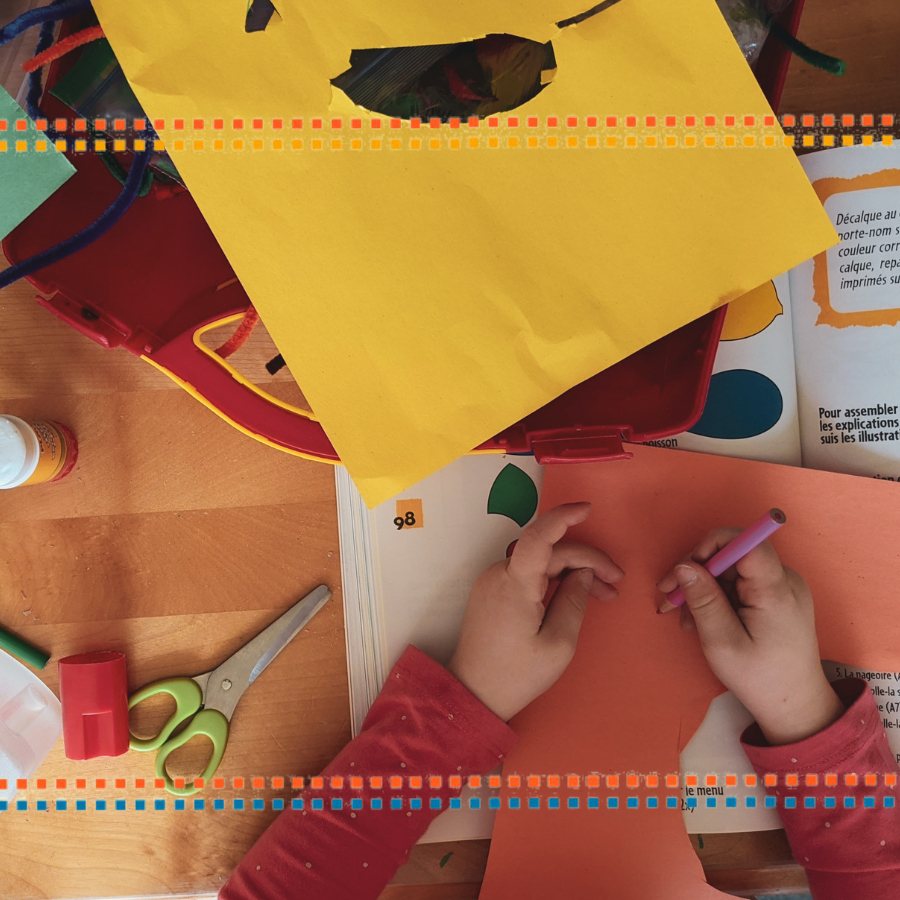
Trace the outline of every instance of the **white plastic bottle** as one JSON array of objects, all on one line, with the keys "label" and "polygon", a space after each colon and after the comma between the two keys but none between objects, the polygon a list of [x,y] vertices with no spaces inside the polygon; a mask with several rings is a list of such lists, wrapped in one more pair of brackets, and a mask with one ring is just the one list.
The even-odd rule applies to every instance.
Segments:
[{"label": "white plastic bottle", "polygon": [[70,431],[57,423],[41,420],[29,422],[12,415],[0,415],[0,489],[7,489],[29,484],[35,484],[60,480],[71,471],[77,458],[77,445]]}]

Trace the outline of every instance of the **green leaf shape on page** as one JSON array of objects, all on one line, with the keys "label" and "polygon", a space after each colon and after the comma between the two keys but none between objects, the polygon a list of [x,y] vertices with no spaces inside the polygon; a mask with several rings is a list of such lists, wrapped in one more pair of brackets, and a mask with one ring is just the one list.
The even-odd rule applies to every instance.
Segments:
[{"label": "green leaf shape on page", "polygon": [[538,501],[538,492],[535,483],[527,473],[513,464],[508,464],[498,474],[490,490],[487,510],[488,514],[503,515],[513,520],[520,526],[526,525],[536,512]]}]

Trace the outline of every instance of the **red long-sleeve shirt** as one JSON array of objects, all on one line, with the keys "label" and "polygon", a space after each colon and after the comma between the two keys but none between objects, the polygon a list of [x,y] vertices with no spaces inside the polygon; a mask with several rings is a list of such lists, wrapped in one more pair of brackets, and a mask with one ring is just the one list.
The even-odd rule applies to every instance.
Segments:
[{"label": "red long-sleeve shirt", "polygon": [[[219,893],[220,900],[375,900],[431,822],[459,793],[451,779],[487,773],[501,763],[517,739],[513,731],[486,708],[445,669],[411,646],[397,663],[363,724],[363,730],[321,774],[329,791],[307,790],[302,796],[304,808],[284,812],[257,842]],[[801,797],[816,796],[816,807],[780,810],[796,860],[806,867],[815,900],[892,900],[900,894],[900,810],[884,807],[883,798],[894,790],[884,787],[884,773],[898,771],[872,697],[864,681],[849,679],[834,684],[848,712],[826,730],[800,743],[769,748],[755,725],[743,734],[744,747],[758,773],[798,774]],[[806,785],[805,773],[860,773],[859,788]],[[423,777],[421,809],[410,809],[409,775]],[[324,806],[340,795],[342,809],[313,807],[319,793]],[[864,786],[864,773],[879,773],[878,789]],[[842,797],[855,791],[857,807],[844,809]],[[825,796],[837,795],[840,808],[824,807]],[[440,788],[429,783],[427,773],[442,773]],[[391,776],[403,778],[403,790],[391,789]],[[382,777],[383,788],[371,789],[370,778]],[[865,796],[876,797],[874,809],[863,806]],[[355,794],[366,798],[358,809],[351,805]],[[391,809],[391,800],[402,795],[401,808]],[[372,798],[382,799],[382,809],[371,809]]]}]

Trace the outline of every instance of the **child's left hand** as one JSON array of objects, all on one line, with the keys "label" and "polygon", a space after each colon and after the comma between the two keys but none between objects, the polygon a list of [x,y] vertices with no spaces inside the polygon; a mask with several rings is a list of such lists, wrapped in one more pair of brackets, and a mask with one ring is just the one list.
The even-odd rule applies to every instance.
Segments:
[{"label": "child's left hand", "polygon": [[[476,582],[469,597],[459,642],[448,669],[479,699],[505,722],[554,684],[571,661],[590,595],[600,600],[611,600],[619,595],[614,586],[625,574],[605,553],[589,545],[562,541],[568,528],[584,521],[590,513],[590,503],[560,505],[540,517],[524,530],[510,558],[488,568]],[[543,604],[550,580],[567,572],[546,609]]]}]

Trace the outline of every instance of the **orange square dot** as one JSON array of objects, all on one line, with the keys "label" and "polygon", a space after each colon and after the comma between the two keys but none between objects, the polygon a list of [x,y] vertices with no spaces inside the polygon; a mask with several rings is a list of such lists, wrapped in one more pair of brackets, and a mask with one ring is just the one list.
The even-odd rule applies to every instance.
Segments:
[{"label": "orange square dot", "polygon": [[726,775],[725,780],[725,785],[728,787],[733,787],[737,785],[737,775]]},{"label": "orange square dot", "polygon": [[591,775],[586,777],[586,787],[595,789],[600,787],[600,783],[599,776],[595,775]]},{"label": "orange square dot", "polygon": [[467,121],[470,128],[475,128],[479,127],[480,121],[478,117],[469,117]]},{"label": "orange square dot", "polygon": [[291,129],[298,130],[303,128],[303,118],[293,118],[291,121]]},{"label": "orange square dot", "polygon": [[96,780],[95,785],[96,789],[106,789],[106,780],[101,778]]},{"label": "orange square dot", "polygon": [[474,775],[469,777],[468,781],[468,785],[470,788],[477,789],[481,788],[481,776]]},{"label": "orange square dot", "polygon": [[511,128],[517,128],[519,125],[519,121],[518,117],[514,116],[510,116],[507,120],[507,126]]},{"label": "orange square dot", "polygon": [[371,119],[370,126],[373,129],[382,129],[382,119]]},{"label": "orange square dot", "polygon": [[724,116],[724,123],[726,127],[733,127],[735,124],[735,116]]},{"label": "orange square dot", "polygon": [[272,120],[272,126],[273,130],[283,130],[283,120],[280,118],[276,118]]},{"label": "orange square dot", "polygon": [[46,779],[40,778],[42,779],[36,779],[36,787],[39,791],[41,789],[46,789],[47,785]]},{"label": "orange square dot", "polygon": [[578,116],[568,116],[566,120],[567,127],[578,127]]},{"label": "orange square dot", "polygon": [[637,123],[637,120],[635,116],[627,116],[626,119],[626,127],[635,127]]},{"label": "orange square dot", "polygon": [[224,789],[225,785],[225,780],[221,777],[215,777],[213,780],[213,789]]},{"label": "orange square dot", "polygon": [[159,132],[165,130],[165,119],[153,119],[153,127],[155,131]]},{"label": "orange square dot", "polygon": [[675,116],[667,116],[665,120],[666,127],[675,127],[677,123],[677,120]]},{"label": "orange square dot", "polygon": [[548,775],[546,782],[548,788],[559,788],[560,784],[560,777],[557,775]]},{"label": "orange square dot", "polygon": [[802,125],[807,128],[814,127],[815,123],[815,117],[812,115],[802,115]]},{"label": "orange square dot", "polygon": [[330,781],[330,785],[332,789],[339,790],[343,789],[344,783],[343,777],[337,776],[333,776]]},{"label": "orange square dot", "polygon": [[687,775],[685,781],[686,785],[690,787],[695,787],[698,785],[698,781],[697,776],[693,775]]},{"label": "orange square dot", "polygon": [[646,787],[650,788],[654,788],[658,787],[659,780],[657,775],[647,775],[645,778]]},{"label": "orange square dot", "polygon": [[265,785],[264,778],[260,777],[252,777],[252,785],[253,789],[259,790],[264,789]]},{"label": "orange square dot", "polygon": [[858,782],[857,774],[853,773],[845,774],[845,786],[856,786]]},{"label": "orange square dot", "polygon": [[628,788],[637,788],[639,785],[639,777],[636,775],[628,775],[626,778],[626,784]]},{"label": "orange square dot", "polygon": [[28,779],[17,779],[16,782],[18,790],[26,790],[28,786]]},{"label": "orange square dot", "polygon": [[232,124],[232,130],[243,130],[244,126],[244,120],[241,118],[234,118]]},{"label": "orange square dot", "polygon": [[775,117],[771,115],[764,116],[764,125],[767,127],[773,127],[775,124]]},{"label": "orange square dot", "polygon": [[777,785],[777,776],[774,774],[766,774],[764,778],[764,782],[765,786],[773,786]]},{"label": "orange square dot", "polygon": [[855,123],[855,116],[851,114],[847,115],[846,114],[842,116],[842,122],[843,126],[848,127],[852,127]]},{"label": "orange square dot", "polygon": [[74,123],[74,127],[76,131],[86,131],[87,123],[85,119],[81,118],[82,119],[76,119]]},{"label": "orange square dot", "polygon": [[648,127],[656,127],[657,123],[657,118],[654,116],[647,116],[645,119],[645,125]]},{"label": "orange square dot", "polygon": [[353,118],[350,123],[352,129],[359,130],[362,128],[362,120],[358,118]]},{"label": "orange square dot", "polygon": [[390,118],[390,128],[396,130],[401,128],[401,120],[398,118]]},{"label": "orange square dot", "polygon": [[508,776],[507,783],[508,787],[512,789],[517,789],[521,787],[521,780],[520,776],[516,775]]},{"label": "orange square dot", "polygon": [[717,786],[717,775],[707,775],[705,780],[706,786]]},{"label": "orange square dot", "polygon": [[76,789],[86,789],[86,779],[76,779]]},{"label": "orange square dot", "polygon": [[202,119],[196,119],[196,117],[193,121],[193,130],[203,130],[205,127],[205,121]]},{"label": "orange square dot", "polygon": [[793,127],[795,124],[795,117],[789,114],[783,115],[782,123],[784,127]]},{"label": "orange square dot", "polygon": [[527,779],[527,784],[529,788],[540,788],[540,776],[534,775],[530,775]]},{"label": "orange square dot", "polygon": [[162,778],[154,778],[154,789],[165,789],[165,780]]},{"label": "orange square dot", "polygon": [[145,789],[145,779],[141,778],[135,778],[135,789]]},{"label": "orange square dot", "polygon": [[417,117],[410,118],[410,128],[415,129],[419,129],[421,125],[421,119]]},{"label": "orange square dot", "polygon": [[331,118],[331,128],[337,130],[343,127],[341,118]]},{"label": "orange square dot", "polygon": [[785,777],[785,785],[788,787],[797,787],[799,783],[799,779],[797,774],[787,774]]},{"label": "orange square dot", "polygon": [[607,788],[619,788],[619,777],[616,775],[611,775],[606,777],[606,784]]},{"label": "orange square dot", "polygon": [[422,789],[423,785],[423,781],[421,776],[411,776],[409,779],[409,785],[410,789],[414,790],[418,790]]},{"label": "orange square dot", "polygon": [[488,777],[488,786],[492,789],[499,789],[502,785],[502,778],[498,775],[493,775]]},{"label": "orange square dot", "polygon": [[7,790],[7,779],[0,779],[0,790]]},{"label": "orange square dot", "polygon": [[35,125],[38,130],[42,131],[46,131],[48,127],[48,122],[46,119],[40,118],[35,121]]},{"label": "orange square dot", "polygon": [[458,129],[461,123],[459,117],[451,117],[449,122],[451,129]]},{"label": "orange square dot", "polygon": [[442,778],[439,776],[429,776],[429,787],[432,789],[440,789],[442,786]]},{"label": "orange square dot", "polygon": [[284,788],[284,777],[272,777],[272,788],[275,790],[280,790]]},{"label": "orange square dot", "polygon": [[837,775],[833,773],[825,774],[825,782],[826,786],[836,786],[838,782]]},{"label": "orange square dot", "polygon": [[549,116],[547,119],[547,126],[553,128],[558,127],[558,117],[554,116]]},{"label": "orange square dot", "polygon": [[586,123],[589,128],[596,128],[598,125],[598,116],[588,116],[586,119]]},{"label": "orange square dot", "polygon": [[872,127],[874,124],[874,119],[873,115],[869,114],[864,114],[861,118],[861,125],[864,127]]},{"label": "orange square dot", "polygon": [[867,773],[864,778],[864,782],[866,786],[873,786],[877,785],[877,776],[873,773]]},{"label": "orange square dot", "polygon": [[756,787],[757,783],[757,775],[745,775],[744,780],[745,786],[750,787]]},{"label": "orange square dot", "polygon": [[392,776],[389,782],[390,788],[396,790],[402,788],[402,778],[398,776]]},{"label": "orange square dot", "polygon": [[310,788],[313,790],[320,790],[324,788],[324,778],[320,776],[315,776],[310,779]]},{"label": "orange square dot", "polygon": [[570,788],[576,789],[579,787],[580,781],[579,777],[576,775],[568,775],[567,778],[567,787]]},{"label": "orange square dot", "polygon": [[893,114],[885,114],[881,116],[881,122],[883,127],[893,127],[894,122],[894,118]]},{"label": "orange square dot", "polygon": [[[56,131],[65,132],[68,126],[67,120],[59,118],[54,121],[54,127]],[[1,123],[5,128],[5,123]]]},{"label": "orange square dot", "polygon": [[61,790],[66,789],[67,785],[67,779],[56,779],[56,789]]},{"label": "orange square dot", "polygon": [[184,119],[174,119],[173,126],[174,130],[184,130]]},{"label": "orange square dot", "polygon": [[126,119],[116,118],[113,122],[113,126],[114,130],[119,131],[125,130],[126,126]]},{"label": "orange square dot", "polygon": [[679,780],[677,775],[666,775],[666,786],[669,788],[677,788],[678,786]]},{"label": "orange square dot", "polygon": [[805,784],[808,786],[813,787],[818,785],[818,775],[812,773],[808,773],[805,777]]},{"label": "orange square dot", "polygon": [[380,776],[375,776],[370,778],[370,788],[378,790],[383,788],[383,778]]},{"label": "orange square dot", "polygon": [[450,776],[448,779],[448,784],[449,788],[454,789],[460,789],[462,785],[462,777],[458,776]]},{"label": "orange square dot", "polygon": [[143,118],[136,118],[134,121],[133,126],[135,130],[140,131],[146,130],[147,126],[146,120]]},{"label": "orange square dot", "polygon": [[213,120],[213,126],[214,130],[224,130],[224,120],[219,118]]},{"label": "orange square dot", "polygon": [[124,789],[126,786],[126,780],[123,778],[115,778],[115,787],[118,789]]},{"label": "orange square dot", "polygon": [[893,773],[888,773],[890,774],[885,774],[885,786],[896,786],[897,782],[897,775]]},{"label": "orange square dot", "polygon": [[233,780],[233,788],[239,790],[244,789],[245,785],[245,779],[242,777],[235,777]]},{"label": "orange square dot", "polygon": [[829,114],[830,115],[822,115],[822,125],[825,127],[833,127],[835,121],[834,116]]},{"label": "orange square dot", "polygon": [[692,128],[696,126],[696,116],[685,116],[685,127]]},{"label": "orange square dot", "polygon": [[499,117],[488,117],[488,126],[491,128],[495,128],[499,127]]},{"label": "orange square dot", "polygon": [[177,789],[185,789],[185,778],[174,778],[174,784]]},{"label": "orange square dot", "polygon": [[716,125],[716,116],[704,116],[704,125],[707,127],[711,127]]},{"label": "orange square dot", "polygon": [[206,782],[202,777],[198,777],[193,780],[193,785],[195,788],[202,789],[205,787]]},{"label": "orange square dot", "polygon": [[538,118],[533,116],[527,118],[527,126],[533,128],[538,127]]},{"label": "orange square dot", "polygon": [[351,789],[359,790],[364,787],[364,779],[358,776],[354,776],[350,778],[350,785]]},{"label": "orange square dot", "polygon": [[16,120],[16,131],[26,131],[28,127],[28,124],[26,120]]}]

